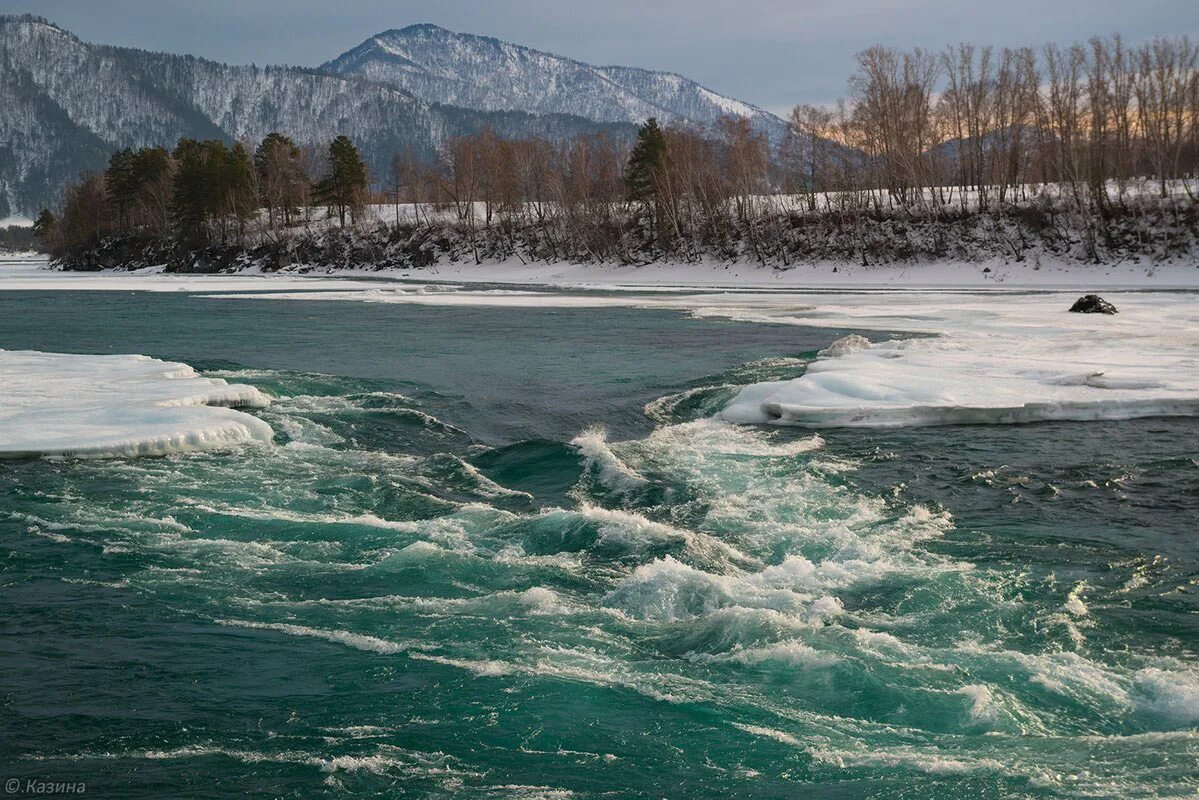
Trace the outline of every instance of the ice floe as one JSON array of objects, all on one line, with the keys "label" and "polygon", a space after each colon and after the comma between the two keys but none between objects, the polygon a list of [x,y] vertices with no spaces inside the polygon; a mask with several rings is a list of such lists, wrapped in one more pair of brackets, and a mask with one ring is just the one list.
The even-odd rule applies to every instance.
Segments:
[{"label": "ice floe", "polygon": [[142,456],[224,448],[256,440],[269,442],[274,434],[268,423],[235,408],[267,406],[270,398],[253,387],[200,376],[187,364],[167,362],[140,355],[84,355],[0,350],[0,458],[47,456],[90,457]]},{"label": "ice floe", "polygon": [[[815,298],[812,306],[795,310],[787,321],[797,324],[936,334],[928,337],[892,339],[872,344],[855,334],[826,347],[798,379],[746,386],[722,413],[725,420],[742,423],[826,426],[888,426],[1033,422],[1053,420],[1088,420],[1199,414],[1199,305],[1190,294],[1132,294],[1121,297],[1122,318],[1070,315],[1065,295],[994,296],[929,294]],[[759,314],[749,307],[734,316],[782,321],[776,307]]]}]

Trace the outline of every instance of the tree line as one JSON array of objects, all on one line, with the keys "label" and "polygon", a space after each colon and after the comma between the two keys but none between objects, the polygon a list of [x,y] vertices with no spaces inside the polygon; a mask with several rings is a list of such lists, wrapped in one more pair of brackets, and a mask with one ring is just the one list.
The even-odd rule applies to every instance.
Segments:
[{"label": "tree line", "polygon": [[1194,201],[1193,186],[1180,182],[1199,171],[1199,46],[1186,37],[1163,38],[1132,48],[1115,35],[1065,47],[1000,49],[962,44],[937,52],[873,47],[859,54],[848,97],[830,108],[799,105],[791,114],[792,128],[813,143],[792,150],[792,184],[824,192],[874,192],[868,201],[910,208],[958,204],[985,209],[990,205],[1028,197],[1030,187],[1053,183],[1064,187],[1070,200],[1103,211],[1111,203],[1126,203],[1132,190],[1143,190],[1142,179],[1152,178],[1162,199],[1176,183]]},{"label": "tree line", "polygon": [[342,135],[322,154],[273,132],[251,153],[246,145],[182,140],[171,153],[158,147],[115,153],[107,171],[68,188],[60,218],[47,214],[40,229],[65,250],[119,231],[174,236],[192,244],[240,242],[313,222],[312,208],[324,206],[341,227],[361,221],[366,203],[392,207],[395,228],[454,226],[470,234],[482,228],[495,237],[536,237],[536,251],[548,258],[637,261],[666,255],[693,260],[707,254],[786,263],[795,228],[823,216],[842,228],[864,218],[945,219],[978,214],[1045,213],[1066,239],[1078,235],[1094,259],[1111,219],[1142,213],[1149,202],[1162,214],[1196,207],[1194,179],[1199,175],[1199,47],[1185,37],[1159,39],[1134,48],[1111,36],[1065,47],[1002,49],[961,44],[939,52],[873,47],[858,54],[847,97],[831,106],[797,105],[785,141],[770,141],[745,118],[725,117],[709,129],[647,120],[633,141],[593,134],[562,141],[502,138],[489,130],[447,140],[432,161],[401,150],[368,192],[368,175],[354,144]]},{"label": "tree line", "polygon": [[261,217],[265,214],[267,231],[277,231],[309,216],[314,205],[326,206],[342,227],[359,221],[368,196],[367,171],[360,153],[347,136],[337,136],[322,157],[312,147],[301,147],[281,133],[270,132],[252,152],[244,142],[229,145],[219,140],[181,139],[171,152],[159,146],[115,151],[104,173],[86,175],[66,189],[59,214],[44,209],[34,223],[34,234],[52,254],[69,257],[84,251],[111,236],[134,233],[143,238],[174,237],[185,246],[200,247],[212,244],[245,244],[249,232],[262,233]]}]

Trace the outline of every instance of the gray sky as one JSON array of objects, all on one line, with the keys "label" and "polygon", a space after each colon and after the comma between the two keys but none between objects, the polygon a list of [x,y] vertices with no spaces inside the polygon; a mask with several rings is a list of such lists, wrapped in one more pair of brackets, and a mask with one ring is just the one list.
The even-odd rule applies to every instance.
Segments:
[{"label": "gray sky", "polygon": [[781,112],[798,102],[828,103],[843,95],[856,52],[876,43],[898,46],[936,48],[961,41],[1010,46],[1081,40],[1096,34],[1120,33],[1131,43],[1161,35],[1199,34],[1199,4],[1194,0],[897,0],[591,0],[585,3],[558,0],[129,0],[0,0],[0,13],[38,13],[88,41],[199,55],[232,63],[318,65],[382,30],[428,21],[455,30],[490,35],[594,63],[627,65],[676,71],[721,92]]}]

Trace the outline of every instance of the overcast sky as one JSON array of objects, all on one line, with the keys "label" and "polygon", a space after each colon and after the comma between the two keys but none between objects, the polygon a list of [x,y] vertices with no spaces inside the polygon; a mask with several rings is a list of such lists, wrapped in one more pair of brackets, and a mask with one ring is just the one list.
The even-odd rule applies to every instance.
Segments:
[{"label": "overcast sky", "polygon": [[1049,41],[1067,42],[1119,31],[1131,43],[1162,35],[1199,34],[1199,0],[893,0],[589,0],[585,3],[560,0],[269,0],[0,0],[0,13],[36,13],[90,41],[199,55],[231,63],[318,65],[380,31],[428,21],[454,30],[489,35],[595,63],[628,65],[676,71],[721,92],[780,112],[799,102],[828,103],[843,94],[856,52],[875,43],[933,48],[961,41],[999,45],[1034,45]]}]

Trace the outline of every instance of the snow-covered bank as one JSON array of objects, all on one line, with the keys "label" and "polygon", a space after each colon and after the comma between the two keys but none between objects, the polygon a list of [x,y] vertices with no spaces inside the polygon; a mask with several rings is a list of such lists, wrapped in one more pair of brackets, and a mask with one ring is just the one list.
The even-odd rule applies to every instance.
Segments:
[{"label": "snow-covered bank", "polygon": [[1080,265],[1063,262],[1015,263],[998,261],[978,263],[938,262],[907,265],[864,266],[829,263],[801,265],[785,270],[751,265],[708,262],[693,264],[654,263],[641,266],[530,263],[508,262],[497,264],[441,264],[436,273],[436,279],[464,283],[500,283],[522,285],[546,285],[575,288],[645,288],[654,287],[798,290],[807,289],[878,289],[889,290],[944,289],[987,290],[1000,289],[1097,290],[1124,289],[1199,289],[1199,263],[1154,265],[1130,263],[1099,265]]},{"label": "snow-covered bank", "polygon": [[229,384],[220,379],[199,377],[187,364],[166,362],[140,355],[82,355],[0,350],[0,458],[48,456],[95,457],[162,455],[177,452],[219,449],[255,440],[270,441],[274,433],[266,422],[233,407],[264,407],[270,399],[252,386]]},{"label": "snow-covered bank", "polygon": [[161,267],[132,271],[115,270],[99,272],[70,272],[50,268],[47,256],[35,253],[0,254],[0,291],[147,291],[162,292],[233,291],[327,289],[361,289],[363,281],[339,280],[323,277],[306,277],[293,274],[277,274],[265,275],[257,273],[225,274],[167,274]]},{"label": "snow-covered bank", "polygon": [[1127,262],[1086,266],[1064,261],[1020,262],[939,262],[865,267],[840,263],[806,264],[787,269],[715,262],[687,263],[655,263],[638,266],[507,261],[480,264],[456,262],[426,268],[370,270],[357,269],[263,272],[253,271],[225,274],[165,273],[161,267],[133,271],[65,272],[49,268],[47,257],[38,254],[0,255],[0,290],[94,290],[226,292],[237,291],[339,291],[406,281],[503,284],[588,289],[706,288],[784,290],[827,289],[904,291],[938,289],[969,290],[1050,290],[1093,291],[1139,289],[1199,289],[1199,264],[1157,264]]}]

